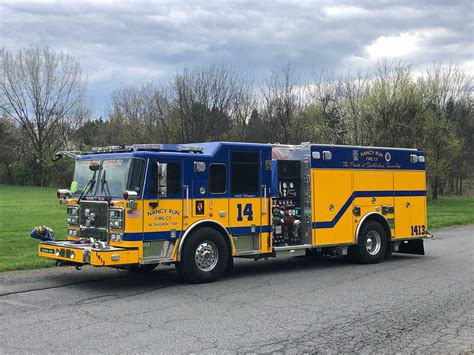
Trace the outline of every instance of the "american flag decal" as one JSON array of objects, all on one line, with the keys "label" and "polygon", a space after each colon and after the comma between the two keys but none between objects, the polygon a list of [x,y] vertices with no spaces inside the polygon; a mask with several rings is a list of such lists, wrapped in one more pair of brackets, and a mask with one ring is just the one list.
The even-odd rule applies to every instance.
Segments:
[{"label": "american flag decal", "polygon": [[141,211],[138,209],[129,209],[127,212],[127,216],[130,218],[139,218],[141,215]]}]

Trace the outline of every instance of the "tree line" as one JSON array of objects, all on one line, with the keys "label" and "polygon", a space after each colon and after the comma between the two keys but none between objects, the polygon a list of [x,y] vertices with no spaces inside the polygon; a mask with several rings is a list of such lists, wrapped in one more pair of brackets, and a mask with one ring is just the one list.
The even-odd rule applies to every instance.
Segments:
[{"label": "tree line", "polygon": [[453,65],[434,64],[423,73],[415,73],[410,65],[399,61],[380,60],[373,68],[337,74],[326,71],[315,71],[310,80],[302,80],[295,68],[288,65],[273,70],[257,84],[254,79],[227,65],[207,65],[179,70],[170,80],[118,88],[111,95],[107,111],[103,117],[94,117],[85,97],[87,83],[78,61],[69,55],[46,48],[27,48],[14,53],[2,49],[0,55],[0,182],[14,184],[29,184],[43,186],[66,185],[72,176],[72,163],[64,160],[53,164],[49,158],[58,150],[86,150],[94,146],[141,143],[179,143],[213,141],[236,141],[297,144],[307,141],[318,143],[418,148],[426,151],[428,179],[434,200],[439,193],[462,193],[464,181],[474,176],[474,129],[472,76]]}]

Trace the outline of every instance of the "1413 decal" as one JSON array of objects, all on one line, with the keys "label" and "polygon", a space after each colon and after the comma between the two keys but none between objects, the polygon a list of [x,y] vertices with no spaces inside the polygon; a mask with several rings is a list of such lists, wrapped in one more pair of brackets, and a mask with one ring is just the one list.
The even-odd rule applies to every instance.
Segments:
[{"label": "1413 decal", "polygon": [[411,228],[411,235],[414,236],[426,235],[426,226],[424,225],[412,225]]}]

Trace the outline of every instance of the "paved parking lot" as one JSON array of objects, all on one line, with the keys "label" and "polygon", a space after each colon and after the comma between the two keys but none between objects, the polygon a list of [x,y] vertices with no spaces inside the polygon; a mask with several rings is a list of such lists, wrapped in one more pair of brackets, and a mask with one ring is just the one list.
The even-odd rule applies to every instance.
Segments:
[{"label": "paved parking lot", "polygon": [[114,270],[89,268],[78,271],[68,267],[28,271],[0,273],[0,353],[37,352],[78,352],[82,353],[135,352],[303,352],[474,352],[474,316],[473,305],[474,225],[435,231],[435,239],[425,242],[426,256],[395,255],[388,261],[375,265],[356,265],[337,259],[309,260],[305,258],[293,258],[254,262],[245,260],[236,262],[235,275],[212,284],[190,285],[182,283],[172,267],[158,268],[152,275],[136,276]]}]

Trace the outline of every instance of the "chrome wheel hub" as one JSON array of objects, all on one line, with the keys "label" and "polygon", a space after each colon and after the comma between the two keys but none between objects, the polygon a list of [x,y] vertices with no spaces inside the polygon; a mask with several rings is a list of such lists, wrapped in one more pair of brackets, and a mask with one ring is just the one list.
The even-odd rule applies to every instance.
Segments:
[{"label": "chrome wheel hub", "polygon": [[371,255],[377,255],[381,248],[381,237],[380,235],[377,231],[373,230],[371,231],[369,231],[369,232],[366,239],[366,246],[367,252]]},{"label": "chrome wheel hub", "polygon": [[213,242],[209,241],[204,241],[196,248],[195,257],[195,261],[197,266],[201,271],[208,272],[215,268],[217,264],[218,260],[218,248]]}]

